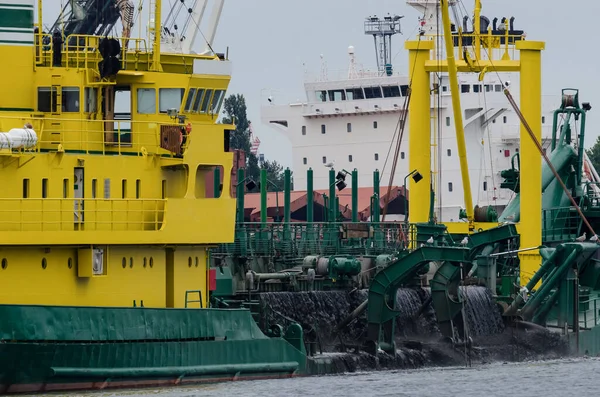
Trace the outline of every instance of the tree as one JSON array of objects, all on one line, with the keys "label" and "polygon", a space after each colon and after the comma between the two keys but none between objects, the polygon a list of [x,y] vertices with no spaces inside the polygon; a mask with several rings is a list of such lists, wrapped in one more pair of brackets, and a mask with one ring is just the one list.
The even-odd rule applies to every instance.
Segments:
[{"label": "tree", "polygon": [[596,141],[594,145],[589,149],[586,149],[586,153],[590,159],[591,162],[596,170],[600,171],[600,136],[599,136]]},{"label": "tree", "polygon": [[224,100],[223,110],[224,114],[222,122],[226,124],[236,124],[236,129],[230,137],[230,145],[231,149],[236,149],[243,150],[246,155],[246,176],[258,181],[259,180],[260,170],[258,163],[258,159],[255,155],[251,153],[250,130],[250,122],[247,118],[247,109],[244,96],[240,94],[232,94]]},{"label": "tree", "polygon": [[230,137],[230,148],[242,150],[246,153],[246,177],[250,177],[257,182],[260,180],[260,169],[263,168],[267,170],[267,179],[277,186],[278,189],[283,191],[284,185],[284,171],[282,166],[275,161],[264,161],[260,164],[256,155],[251,152],[250,129],[250,122],[247,117],[247,109],[244,96],[240,94],[233,94],[225,99],[223,107],[224,116],[221,121],[226,124],[236,124],[236,129]]}]

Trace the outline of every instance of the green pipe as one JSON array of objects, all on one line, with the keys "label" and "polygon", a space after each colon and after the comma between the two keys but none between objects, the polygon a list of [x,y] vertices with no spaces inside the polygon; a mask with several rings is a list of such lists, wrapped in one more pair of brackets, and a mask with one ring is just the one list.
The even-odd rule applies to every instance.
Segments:
[{"label": "green pipe", "polygon": [[214,365],[190,366],[158,367],[110,368],[88,368],[66,367],[51,367],[51,376],[57,377],[94,378],[124,378],[147,377],[161,377],[215,375],[220,374],[253,373],[293,372],[298,370],[299,366],[298,362],[289,361],[289,362],[265,363]]},{"label": "green pipe", "polygon": [[237,208],[237,220],[238,224],[244,223],[244,210],[245,202],[244,204],[245,189],[245,185],[244,181],[245,177],[245,171],[243,168],[239,168],[237,174],[236,190]]},{"label": "green pipe", "polygon": [[564,262],[549,275],[547,280],[542,284],[540,288],[526,304],[523,308],[521,314],[523,318],[527,320],[531,318],[537,308],[548,295],[555,286],[556,282],[561,278],[562,278],[565,272],[580,252],[580,249],[573,249]]},{"label": "green pipe", "polygon": [[213,197],[215,198],[219,198],[221,194],[221,183],[220,168],[216,167],[214,170],[213,187]]},{"label": "green pipe", "polygon": [[374,222],[379,223],[380,221],[380,178],[379,170],[376,169],[374,172],[373,177],[374,200],[373,205],[373,219],[370,221]]},{"label": "green pipe", "polygon": [[560,289],[556,288],[558,289],[554,290],[550,296],[536,312],[532,320],[533,323],[540,324],[545,321],[546,317],[549,312],[553,307],[560,294]]},{"label": "green pipe", "polygon": [[334,211],[334,215],[333,222],[337,222],[338,221],[339,209],[339,198],[340,197],[336,196],[335,201]]},{"label": "green pipe", "polygon": [[358,221],[358,172],[356,168],[352,171],[352,222],[357,223]]},{"label": "green pipe", "polygon": [[335,171],[332,167],[329,172],[329,222],[335,222],[336,215],[335,208],[336,199],[335,192],[335,187],[336,189],[335,182],[336,182],[335,175],[336,177]]},{"label": "green pipe", "polygon": [[585,138],[585,134],[586,114],[584,111],[581,111],[581,121],[579,141],[580,142],[579,147],[578,159],[577,176],[578,177],[577,182],[577,186],[581,186],[583,167],[584,150],[585,150],[583,143]]},{"label": "green pipe", "polygon": [[313,210],[314,212],[314,203],[313,180],[313,171],[310,167],[307,171],[307,219],[306,219],[308,223],[312,223],[314,219]]},{"label": "green pipe", "polygon": [[271,280],[269,279],[284,280],[289,279],[294,276],[300,275],[302,273],[300,272],[295,273],[287,272],[282,272],[280,273],[254,273],[255,280]]},{"label": "green pipe", "polygon": [[291,218],[291,172],[288,167],[284,172],[284,222],[289,225]]},{"label": "green pipe", "polygon": [[[528,291],[531,291],[542,277],[545,275],[552,266],[559,252],[561,252],[564,250],[564,246],[560,245],[550,254],[548,258],[543,261],[542,265],[529,281],[525,287],[526,287]],[[523,301],[521,294],[517,294],[514,300],[504,313],[504,315],[514,315],[517,311]]]},{"label": "green pipe", "polygon": [[266,169],[260,169],[260,184],[261,206],[261,215],[260,217],[263,229],[266,226],[267,218],[267,173]]},{"label": "green pipe", "polygon": [[563,113],[562,109],[558,109],[553,112],[553,122],[552,135],[551,148],[551,152],[552,152],[556,149],[557,143],[557,138],[558,118],[559,114]]}]

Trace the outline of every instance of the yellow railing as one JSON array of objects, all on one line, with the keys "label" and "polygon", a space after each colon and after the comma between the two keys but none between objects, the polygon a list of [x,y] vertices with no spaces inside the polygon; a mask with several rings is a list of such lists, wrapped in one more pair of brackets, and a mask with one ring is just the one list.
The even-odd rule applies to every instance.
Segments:
[{"label": "yellow railing", "polygon": [[[108,154],[135,153],[162,154],[166,155],[176,153],[161,147],[161,126],[174,126],[183,128],[183,126],[173,123],[161,123],[149,121],[86,119],[82,118],[22,117],[2,117],[3,120],[14,120],[15,127],[31,123],[38,136],[38,142],[35,151],[76,151],[88,154]],[[185,139],[181,148],[185,149],[189,144],[191,135]],[[107,124],[113,129],[106,128]]]},{"label": "yellow railing", "polygon": [[[99,43],[102,37],[86,35],[71,35],[66,38],[62,46],[62,67],[89,68],[97,69],[97,64],[103,59],[98,49]],[[151,62],[151,52],[148,47],[145,39],[117,37],[110,37],[118,40],[121,46],[121,51],[122,69],[127,69],[128,64],[134,64],[133,69],[140,70],[138,69],[148,70]],[[35,38],[36,52],[35,50],[36,64],[37,66],[53,67],[53,60],[54,50],[52,42],[52,35],[48,34],[36,34]]]},{"label": "yellow railing", "polygon": [[156,231],[162,229],[166,210],[166,200],[154,199],[75,199],[71,198],[61,199],[46,198],[42,199],[0,199],[0,231],[144,231]]}]

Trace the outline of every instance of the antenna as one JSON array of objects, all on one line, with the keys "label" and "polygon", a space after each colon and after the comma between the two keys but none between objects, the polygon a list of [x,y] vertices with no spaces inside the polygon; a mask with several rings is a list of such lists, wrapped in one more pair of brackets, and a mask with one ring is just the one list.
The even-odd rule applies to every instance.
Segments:
[{"label": "antenna", "polygon": [[348,79],[354,79],[358,78],[358,74],[356,70],[356,67],[355,50],[353,46],[349,46],[348,48],[348,52],[350,60],[350,63],[348,71]]},{"label": "antenna", "polygon": [[387,74],[389,77],[392,73],[392,67],[391,40],[392,36],[401,32],[400,20],[403,16],[396,15],[392,16],[388,13],[385,17],[379,19],[376,15],[367,17],[364,24],[364,30],[366,35],[372,35],[374,39],[375,48],[377,56],[377,64],[378,70],[381,75]]}]

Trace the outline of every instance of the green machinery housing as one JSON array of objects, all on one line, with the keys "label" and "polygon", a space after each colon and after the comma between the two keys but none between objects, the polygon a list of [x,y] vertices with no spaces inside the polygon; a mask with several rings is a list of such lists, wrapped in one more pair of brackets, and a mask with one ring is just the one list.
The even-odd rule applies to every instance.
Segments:
[{"label": "green machinery housing", "polygon": [[[235,242],[217,247],[211,253],[211,265],[217,273],[217,287],[211,298],[211,306],[225,308],[247,308],[258,321],[260,317],[257,295],[264,292],[289,292],[368,289],[368,299],[337,327],[343,326],[366,310],[368,325],[364,347],[373,351],[394,349],[395,294],[399,287],[422,286],[425,281],[431,287],[431,300],[442,334],[456,341],[463,337],[460,316],[464,305],[459,286],[473,283],[488,286],[509,321],[524,321],[558,329],[571,341],[574,350],[594,354],[600,353],[599,323],[600,265],[597,242],[577,239],[584,232],[590,233],[547,164],[543,163],[543,246],[539,247],[543,260],[540,268],[525,288],[519,288],[518,235],[517,226],[520,217],[519,158],[516,154],[509,170],[502,171],[503,187],[513,189],[515,197],[499,216],[494,208],[482,208],[478,213],[489,221],[498,221],[497,227],[467,236],[450,234],[445,225],[436,223],[431,215],[429,223],[381,222],[382,199],[379,195],[379,171],[374,171],[370,222],[358,222],[357,204],[358,200],[357,171],[337,173],[331,169],[329,196],[318,210],[325,214],[323,222],[314,222],[315,202],[307,200],[306,222],[291,222],[291,173],[286,169],[285,179],[283,219],[278,222],[267,222],[267,178],[264,169],[260,176],[261,221],[256,223],[244,222],[245,170],[238,170],[237,200],[238,210]],[[600,227],[600,187],[597,182],[586,182],[584,176],[584,142],[586,113],[592,108],[587,104],[580,105],[577,90],[563,90],[563,102],[555,112],[549,159],[592,227]],[[352,176],[352,221],[340,222],[335,188],[346,175]],[[312,169],[307,171],[307,197],[313,197]]]}]

